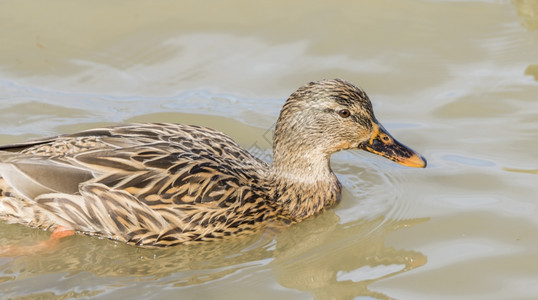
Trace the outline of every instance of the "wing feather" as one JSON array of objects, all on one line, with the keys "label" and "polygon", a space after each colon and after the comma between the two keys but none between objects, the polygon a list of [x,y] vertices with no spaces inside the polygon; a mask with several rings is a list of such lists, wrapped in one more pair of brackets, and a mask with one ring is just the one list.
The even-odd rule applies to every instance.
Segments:
[{"label": "wing feather", "polygon": [[[60,225],[92,235],[97,235],[141,245],[165,246],[195,240],[209,238],[236,230],[238,215],[267,211],[260,203],[253,204],[264,191],[253,190],[260,174],[268,165],[242,149],[230,138],[217,131],[202,127],[173,124],[133,124],[121,126],[94,129],[74,134],[3,147],[0,152],[0,174],[17,193],[24,197],[29,208],[35,203],[40,210],[34,214],[46,216],[44,223]],[[21,223],[30,221],[21,218]]]},{"label": "wing feather", "polygon": [[0,163],[0,173],[9,185],[19,193],[28,199],[32,199],[42,194],[55,192],[73,194],[78,193],[78,185],[82,182],[92,179],[94,174],[89,170],[72,165],[63,163],[59,161],[32,157],[28,156],[17,156],[5,162]]}]

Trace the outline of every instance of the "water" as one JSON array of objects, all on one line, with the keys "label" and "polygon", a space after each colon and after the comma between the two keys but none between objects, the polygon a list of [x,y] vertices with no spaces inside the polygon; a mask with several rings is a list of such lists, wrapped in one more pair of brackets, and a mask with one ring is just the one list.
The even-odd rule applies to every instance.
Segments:
[{"label": "water", "polygon": [[[331,163],[345,188],[341,206],[280,232],[269,232],[237,240],[159,250],[142,249],[81,235],[65,239],[56,251],[35,256],[0,259],[0,292],[4,298],[64,299],[68,298],[221,299],[388,299],[530,299],[538,297],[537,181],[538,167],[538,1],[451,1],[385,0],[361,1],[269,3],[160,1],[117,2],[25,1],[0,2],[0,143],[9,143],[35,137],[65,133],[112,123],[164,121],[206,125],[223,131],[264,159],[269,159],[271,129],[286,97],[303,83],[324,78],[342,77],[363,87],[373,101],[377,117],[394,136],[428,158],[428,169],[408,169],[366,153],[348,151],[334,155]],[[49,233],[14,225],[0,224],[0,244],[31,244],[47,238]]]}]

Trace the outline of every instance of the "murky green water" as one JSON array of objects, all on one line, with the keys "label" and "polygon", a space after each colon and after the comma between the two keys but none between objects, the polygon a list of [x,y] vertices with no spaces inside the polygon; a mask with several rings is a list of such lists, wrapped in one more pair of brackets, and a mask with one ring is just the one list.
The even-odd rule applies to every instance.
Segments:
[{"label": "murky green water", "polygon": [[[378,118],[394,136],[429,158],[427,170],[406,169],[381,158],[355,151],[333,155],[332,166],[346,188],[341,206],[281,232],[207,244],[159,250],[146,250],[85,236],[66,238],[55,252],[26,257],[0,258],[0,292],[4,298],[192,299],[353,299],[535,299],[538,294],[538,0],[433,1],[401,0],[316,2],[184,1],[43,1],[0,1],[0,143],[8,143],[35,137],[76,131],[108,123],[168,121],[206,125],[226,132],[264,159],[270,148],[271,128],[286,97],[300,85],[316,79],[341,77],[360,85],[371,95]],[[0,224],[0,244],[31,244],[47,238],[49,233],[13,225]]]}]

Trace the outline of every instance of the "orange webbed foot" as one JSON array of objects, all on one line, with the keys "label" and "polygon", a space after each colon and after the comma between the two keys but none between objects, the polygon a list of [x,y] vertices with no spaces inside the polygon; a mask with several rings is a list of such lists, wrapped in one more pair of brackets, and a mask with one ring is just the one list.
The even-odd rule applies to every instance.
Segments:
[{"label": "orange webbed foot", "polygon": [[26,256],[49,251],[54,249],[56,245],[62,238],[74,235],[75,233],[74,231],[69,229],[62,226],[58,226],[53,232],[48,240],[39,243],[34,245],[22,246],[12,245],[8,245],[0,247],[0,257]]}]

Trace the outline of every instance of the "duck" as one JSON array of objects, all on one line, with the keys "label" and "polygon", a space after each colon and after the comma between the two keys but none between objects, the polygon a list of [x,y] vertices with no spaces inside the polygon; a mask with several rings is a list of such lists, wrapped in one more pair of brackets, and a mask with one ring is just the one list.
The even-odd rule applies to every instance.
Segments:
[{"label": "duck", "polygon": [[277,223],[291,225],[316,215],[340,202],[342,186],[330,166],[331,154],[344,150],[363,150],[385,157],[403,166],[425,168],[427,161],[418,153],[394,139],[375,117],[371,102],[364,91],[351,83],[340,78],[307,83],[291,94],[282,108],[274,129],[272,165],[251,154],[222,132],[202,126],[173,123],[147,123],[125,124],[91,129],[79,132],[0,146],[0,221],[53,231],[53,235],[64,237],[75,233],[104,238],[143,247],[163,247],[221,239],[249,234]]}]

